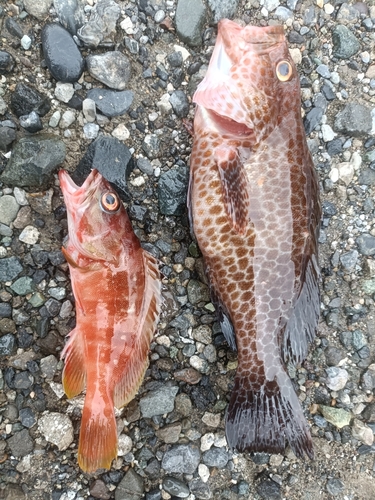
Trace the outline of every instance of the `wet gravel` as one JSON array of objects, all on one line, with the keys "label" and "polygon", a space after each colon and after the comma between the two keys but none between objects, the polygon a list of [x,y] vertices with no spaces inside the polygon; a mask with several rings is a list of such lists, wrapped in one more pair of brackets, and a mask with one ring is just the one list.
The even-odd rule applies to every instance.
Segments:
[{"label": "wet gravel", "polygon": [[[375,314],[375,202],[375,6],[363,3],[298,0],[127,0],[27,0],[0,3],[0,474],[0,497],[8,500],[39,499],[67,500],[82,499],[148,500],[173,499],[328,499],[369,500],[375,498]],[[322,274],[322,314],[318,335],[302,367],[288,367],[311,427],[316,455],[314,462],[296,460],[289,448],[284,455],[234,453],[225,446],[224,416],[237,362],[224,340],[211,303],[200,252],[191,237],[185,205],[188,181],[191,140],[182,120],[193,118],[192,94],[204,74],[213,48],[218,20],[226,16],[258,25],[284,24],[293,58],[301,75],[301,101],[308,141],[321,182],[323,209],[320,251]],[[163,277],[164,311],[150,352],[150,366],[137,398],[117,413],[119,455],[108,472],[91,476],[83,474],[77,466],[76,455],[83,396],[67,401],[61,386],[62,363],[59,359],[65,336],[75,325],[75,310],[68,270],[60,249],[67,232],[66,212],[55,172],[63,166],[81,182],[94,163],[117,188],[126,203],[135,230],[144,247],[160,260]]]}]

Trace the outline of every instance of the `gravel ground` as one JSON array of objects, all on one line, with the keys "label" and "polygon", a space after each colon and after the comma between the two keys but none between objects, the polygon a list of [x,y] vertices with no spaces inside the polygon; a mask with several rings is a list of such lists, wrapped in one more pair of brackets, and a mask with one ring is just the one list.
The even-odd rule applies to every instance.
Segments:
[{"label": "gravel ground", "polygon": [[[0,3],[0,382],[0,498],[70,500],[91,498],[123,500],[193,499],[375,499],[375,398],[375,308],[375,214],[373,197],[375,186],[375,2],[350,4],[320,0],[206,0],[153,0],[123,1],[65,0],[9,0]],[[191,140],[181,120],[193,118],[192,93],[203,76],[215,41],[217,21],[224,16],[259,25],[283,23],[301,78],[301,94],[306,131],[322,186],[323,217],[320,241],[320,261],[322,269],[322,313],[318,336],[303,367],[289,368],[312,431],[316,457],[313,462],[297,460],[288,448],[284,456],[236,454],[227,449],[224,434],[224,414],[236,366],[236,356],[228,349],[217,323],[206,284],[199,250],[190,236],[185,206]],[[76,460],[82,396],[68,402],[61,387],[62,362],[58,359],[67,333],[74,327],[74,304],[68,270],[59,248],[67,232],[66,214],[56,175],[59,165],[74,173],[76,180],[84,179],[90,166],[96,166],[117,186],[126,202],[133,225],[144,247],[159,258],[164,276],[164,311],[150,352],[151,364],[137,398],[118,413],[119,455],[110,471],[93,477],[80,472]],[[73,36],[54,22],[61,22]]]}]

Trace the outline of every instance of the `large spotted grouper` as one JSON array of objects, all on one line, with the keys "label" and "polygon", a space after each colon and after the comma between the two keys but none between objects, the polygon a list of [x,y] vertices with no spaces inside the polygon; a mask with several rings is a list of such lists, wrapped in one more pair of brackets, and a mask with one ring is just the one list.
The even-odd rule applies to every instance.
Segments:
[{"label": "large spotted grouper", "polygon": [[78,462],[84,472],[93,472],[101,468],[109,469],[112,461],[117,455],[117,433],[114,406],[120,408],[133,398],[141,383],[147,367],[150,344],[160,312],[161,294],[161,283],[156,260],[141,248],[124,207],[117,194],[97,170],[92,170],[82,186],[78,188],[65,170],[58,173],[67,209],[69,237],[68,243],[63,252],[69,264],[72,286],[76,302],[76,325],[62,353],[65,363],[63,374],[63,386],[68,397],[74,397],[86,388],[86,393],[81,424],[78,452]]},{"label": "large spotted grouper", "polygon": [[289,53],[282,26],[255,27],[251,26],[241,27],[228,19],[219,23],[217,40],[206,75],[194,95],[196,106],[189,195],[190,216],[196,238],[204,257],[213,298],[217,307],[223,331],[230,345],[238,350],[238,366],[226,418],[226,431],[228,444],[239,451],[284,452],[287,441],[296,455],[313,457],[313,448],[309,428],[286,368],[287,361],[297,364],[304,360],[317,328],[320,307],[317,239],[321,214],[316,173],[306,141],[301,115],[299,77]]}]

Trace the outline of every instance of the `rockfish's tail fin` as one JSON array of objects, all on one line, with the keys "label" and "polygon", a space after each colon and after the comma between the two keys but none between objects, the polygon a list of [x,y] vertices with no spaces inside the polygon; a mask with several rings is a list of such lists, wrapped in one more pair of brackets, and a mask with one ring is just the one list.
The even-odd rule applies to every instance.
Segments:
[{"label": "rockfish's tail fin", "polygon": [[149,363],[148,357],[151,341],[156,328],[160,313],[162,297],[161,292],[161,280],[157,262],[155,258],[147,252],[143,250],[143,255],[146,273],[146,279],[139,331],[137,333],[137,340],[133,348],[132,356],[127,362],[125,369],[120,375],[114,389],[114,403],[117,408],[121,408],[133,398],[138,390],[142,382]]},{"label": "rockfish's tail fin", "polygon": [[276,453],[284,454],[287,441],[297,457],[303,458],[305,454],[312,460],[314,456],[313,447],[308,425],[290,379],[285,372],[282,377],[282,384],[278,384],[275,380],[271,382],[266,381],[263,385],[255,387],[245,378],[236,375],[235,384],[227,412],[226,421],[226,435],[229,446],[240,451]]},{"label": "rockfish's tail fin", "polygon": [[98,396],[97,392],[94,399],[89,392],[86,396],[82,416],[78,452],[78,462],[81,469],[85,472],[92,473],[99,469],[110,469],[112,461],[117,457],[117,430],[112,397],[105,393]]}]

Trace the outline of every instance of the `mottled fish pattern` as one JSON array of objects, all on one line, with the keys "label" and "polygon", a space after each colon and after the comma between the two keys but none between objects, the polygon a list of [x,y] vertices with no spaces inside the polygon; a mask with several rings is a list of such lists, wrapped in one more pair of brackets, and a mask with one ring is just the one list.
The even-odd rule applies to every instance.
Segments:
[{"label": "mottled fish pattern", "polygon": [[194,95],[196,107],[189,193],[189,212],[195,235],[204,257],[213,298],[217,308],[223,331],[230,345],[238,351],[238,366],[227,412],[226,429],[228,444],[239,451],[283,453],[288,442],[296,455],[313,457],[313,448],[309,428],[286,368],[287,361],[297,364],[304,360],[317,328],[320,307],[317,239],[321,214],[317,178],[306,140],[301,115],[299,78],[288,50],[282,26],[256,27],[241,27],[232,21],[222,20],[218,27],[218,36],[207,73]]}]

